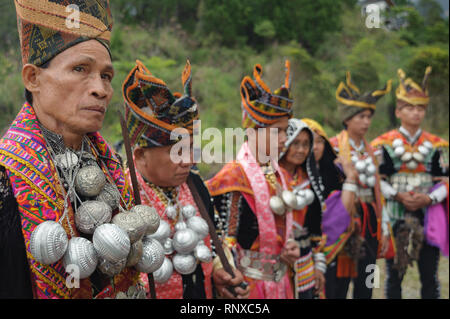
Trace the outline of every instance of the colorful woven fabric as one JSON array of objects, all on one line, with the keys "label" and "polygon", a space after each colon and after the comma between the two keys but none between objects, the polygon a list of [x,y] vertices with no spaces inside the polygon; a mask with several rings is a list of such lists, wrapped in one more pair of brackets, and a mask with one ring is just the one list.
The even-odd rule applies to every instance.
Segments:
[{"label": "colorful woven fabric", "polygon": [[350,72],[346,72],[346,83],[341,82],[338,87],[336,91],[336,97],[342,118],[343,122],[344,121],[367,109],[374,111],[376,110],[376,102],[391,91],[392,83],[390,79],[382,90],[377,90],[365,93],[366,94],[361,95],[359,88],[351,82],[351,77]]},{"label": "colorful woven fabric", "polygon": [[214,177],[207,181],[205,183],[212,197],[213,196],[217,196],[228,193],[233,191],[246,193],[253,196],[253,191],[242,167],[238,162],[230,162],[225,165]]},{"label": "colorful woven fabric", "polygon": [[313,253],[311,252],[295,261],[295,276],[296,292],[299,293],[307,291],[315,286],[315,270],[313,258]]},{"label": "colorful woven fabric", "polygon": [[428,88],[427,90],[429,76],[432,71],[432,69],[429,65],[426,69],[424,78],[421,86],[414,82],[411,78],[407,78],[403,70],[401,69],[398,70],[398,75],[400,82],[399,86],[396,91],[397,103],[399,107],[406,105],[415,105],[428,106],[429,102]]},{"label": "colorful woven fabric", "polygon": [[192,134],[194,127],[194,122],[199,116],[197,101],[192,97],[192,85],[191,66],[188,60],[182,76],[182,82],[184,90],[184,94],[176,93],[172,94],[165,83],[161,80],[153,76],[149,70],[140,61],[136,61],[136,65],[130,73],[124,82],[122,91],[125,102],[125,109],[126,117],[130,138],[132,145],[137,144],[142,147],[149,147],[173,145],[186,135],[184,134],[177,135],[171,139],[171,134],[177,129],[185,129],[185,134]]},{"label": "colorful woven fabric", "polygon": [[[47,220],[58,221],[63,216],[64,204],[63,194],[54,164],[51,160],[34,111],[30,105],[26,103],[6,134],[0,141],[0,164],[6,168],[18,205],[21,218],[22,228],[33,285],[35,298],[93,298],[89,279],[80,280],[80,289],[70,289],[66,287],[66,273],[61,260],[52,265],[43,265],[36,261],[30,252],[30,238],[33,231],[39,224]],[[106,143],[98,133],[88,135],[92,144],[102,157],[106,165],[109,174],[121,193],[127,204],[131,205],[132,199],[129,187],[119,163]],[[99,294],[104,297],[113,296],[115,291],[126,290],[130,285],[134,285],[137,279],[136,273],[128,269],[115,278],[116,290],[109,286]],[[73,209],[69,205],[68,218],[61,222],[70,240],[72,230],[75,236],[79,236],[75,225]]]},{"label": "colorful woven fabric", "polygon": [[[165,215],[166,205],[161,200],[153,189],[146,183],[141,175],[137,171],[137,176],[139,185],[139,189],[143,205],[148,205],[154,207],[163,220],[164,220],[170,224],[172,233],[174,232],[175,221],[170,219]],[[174,270],[173,273],[168,282],[162,284],[156,283],[156,291],[158,299],[183,299],[183,283],[182,276]],[[192,205],[196,208],[197,216],[201,216],[198,208],[187,184],[183,183],[179,189],[179,195],[178,199],[183,206]],[[212,299],[212,275],[213,263],[201,263],[205,279],[204,284],[207,299]],[[211,242],[210,235],[207,235],[203,241],[211,249]]]},{"label": "colorful woven fabric", "polygon": [[[23,64],[29,63],[39,66],[44,64],[63,51],[81,42],[93,39],[100,41],[109,51],[109,44],[113,22],[108,0],[15,0]],[[79,19],[79,22],[71,18]],[[74,11],[77,7],[79,12]]]},{"label": "colorful woven fabric", "polygon": [[292,111],[293,99],[290,92],[290,62],[286,60],[285,82],[282,87],[272,92],[261,78],[262,74],[262,66],[258,64],[254,68],[254,80],[247,76],[243,80],[241,84],[241,96],[242,100],[241,104],[242,112],[242,126],[245,128],[268,127],[284,117],[292,118]]}]

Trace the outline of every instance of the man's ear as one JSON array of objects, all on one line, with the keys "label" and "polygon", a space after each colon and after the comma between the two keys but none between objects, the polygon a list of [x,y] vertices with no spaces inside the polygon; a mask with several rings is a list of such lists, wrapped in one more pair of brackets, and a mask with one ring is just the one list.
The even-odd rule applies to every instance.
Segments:
[{"label": "man's ear", "polygon": [[136,162],[142,160],[144,156],[144,149],[138,146],[134,148],[133,153],[134,158]]},{"label": "man's ear", "polygon": [[401,108],[397,106],[395,109],[395,114],[396,118],[400,120],[400,112]]},{"label": "man's ear", "polygon": [[32,64],[27,64],[23,66],[22,71],[22,80],[24,85],[26,89],[32,93],[35,93],[39,91],[40,86],[39,75],[41,71],[42,70],[38,67]]}]

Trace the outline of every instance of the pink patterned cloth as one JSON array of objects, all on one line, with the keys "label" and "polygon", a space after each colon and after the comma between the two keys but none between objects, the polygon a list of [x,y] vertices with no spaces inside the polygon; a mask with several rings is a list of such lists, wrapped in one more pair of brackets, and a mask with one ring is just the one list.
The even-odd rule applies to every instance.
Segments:
[{"label": "pink patterned cloth", "polygon": [[[249,147],[247,142],[243,144],[236,160],[241,164],[254,192],[254,197],[255,209],[253,210],[257,218],[259,230],[259,244],[261,253],[278,255],[282,252],[278,243],[275,218],[269,204],[270,200],[270,193],[268,185],[262,169],[255,159]],[[292,290],[287,273],[279,283],[268,281],[262,281],[257,283],[259,293],[258,297],[266,299],[287,299],[292,298]],[[291,236],[293,221],[292,210],[286,213],[286,228],[285,241]],[[281,178],[283,189],[289,188],[283,175],[277,163],[272,163],[273,167],[278,171]]]}]

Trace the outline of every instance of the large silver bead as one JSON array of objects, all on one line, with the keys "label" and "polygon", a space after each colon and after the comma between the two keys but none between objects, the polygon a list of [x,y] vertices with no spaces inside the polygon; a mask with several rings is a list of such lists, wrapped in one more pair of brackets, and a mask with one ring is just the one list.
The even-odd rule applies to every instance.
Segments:
[{"label": "large silver bead", "polygon": [[130,211],[130,212],[134,213],[138,213],[143,220],[147,227],[146,232],[145,230],[145,235],[150,235],[155,233],[158,229],[160,225],[160,218],[155,208],[149,206],[143,205],[138,205],[133,207]]},{"label": "large silver bead", "polygon": [[188,228],[187,227],[187,223],[183,220],[179,220],[175,225],[174,227],[175,231],[175,232],[180,230]]},{"label": "large silver bead", "polygon": [[106,178],[103,172],[98,166],[94,165],[89,165],[91,166],[86,166],[80,169],[76,177],[75,182],[75,187],[78,194],[87,197],[94,197],[99,195],[106,183]]},{"label": "large silver bead", "polygon": [[141,260],[143,253],[143,244],[141,240],[140,240],[131,245],[131,247],[130,252],[127,258],[127,260],[126,267],[130,267],[134,266]]},{"label": "large silver bead", "polygon": [[394,154],[398,157],[401,158],[405,152],[406,151],[404,147],[402,146],[398,146],[400,147],[396,147],[394,150]]},{"label": "large silver bead", "polygon": [[59,223],[52,221],[45,221],[37,226],[31,234],[30,243],[30,252],[33,256],[35,260],[44,265],[50,265],[55,263],[63,257],[68,247],[68,237],[63,227]]},{"label": "large silver bead", "polygon": [[418,166],[418,163],[416,161],[412,160],[413,161],[410,161],[406,164],[407,168],[411,170],[415,170]]},{"label": "large silver bead", "polygon": [[171,205],[169,206],[167,206],[165,210],[165,213],[168,218],[173,220],[177,217],[178,213],[177,208],[175,206]]},{"label": "large silver bead", "polygon": [[373,164],[373,160],[371,156],[369,156],[365,159],[366,168],[368,167],[366,166]]},{"label": "large silver bead", "polygon": [[359,176],[359,180],[363,185],[367,185],[367,176],[364,174],[360,174]]},{"label": "large silver bead", "polygon": [[429,153],[430,151],[431,150],[426,147],[422,145],[421,144],[418,148],[418,150],[423,156],[427,156]]},{"label": "large silver bead", "polygon": [[300,210],[304,208],[304,207],[308,205],[307,204],[306,200],[304,196],[297,195],[296,198],[297,202],[297,206],[295,208],[296,210]]},{"label": "large silver bead", "polygon": [[187,205],[182,208],[182,213],[184,218],[187,219],[188,219],[196,215],[196,208],[192,205]]},{"label": "large silver bead", "polygon": [[113,263],[116,263],[123,260],[126,262],[127,257],[130,251],[131,246],[129,238],[126,232],[116,225],[112,224],[103,224],[96,229],[93,236],[93,241],[94,247],[99,257],[101,257]]},{"label": "large silver bead", "polygon": [[369,165],[366,168],[366,175],[371,176],[375,174],[376,172],[376,167],[373,163]]},{"label": "large silver bead", "polygon": [[181,254],[188,254],[192,252],[196,246],[198,242],[199,239],[197,234],[192,229],[188,228],[184,229],[182,229],[178,231],[176,231],[173,237],[173,246],[176,251]]},{"label": "large silver bead", "polygon": [[423,155],[419,152],[414,152],[412,155],[414,160],[420,163],[422,163],[425,159],[424,155]]},{"label": "large silver bead", "polygon": [[162,265],[159,269],[154,272],[153,271],[153,276],[156,283],[163,284],[167,282],[169,280],[173,273],[173,265],[169,258],[165,257]]},{"label": "large silver bead", "polygon": [[78,164],[79,160],[78,156],[74,153],[70,151],[68,151],[63,154],[59,154],[55,156],[55,161],[58,167],[62,169],[69,169],[74,167]]},{"label": "large silver bead", "polygon": [[197,216],[193,216],[187,220],[187,226],[194,231],[197,235],[199,239],[204,239],[209,233],[209,228],[207,222],[201,217]]},{"label": "large silver bead", "polygon": [[99,257],[99,261],[98,266],[99,270],[104,274],[110,277],[113,277],[119,274],[125,269],[126,265],[126,259],[120,260],[116,262],[111,262],[101,257]]},{"label": "large silver bead", "polygon": [[172,258],[173,265],[176,271],[182,275],[186,275],[190,274],[194,272],[197,266],[197,262],[195,257],[191,254],[187,255],[181,254],[177,254]]},{"label": "large silver bead", "polygon": [[170,238],[168,238],[164,241],[163,246],[165,255],[171,255],[174,251],[173,244],[173,240]]},{"label": "large silver bead", "polygon": [[403,146],[404,144],[402,139],[395,139],[392,144],[393,147],[395,148]]},{"label": "large silver bead", "polygon": [[156,232],[148,236],[155,239],[162,243],[163,242],[168,238],[169,238],[171,234],[171,230],[170,226],[165,220],[161,220],[160,223],[159,227]]},{"label": "large silver bead", "polygon": [[136,213],[127,212],[125,213],[119,213],[112,219],[112,223],[118,226],[124,230],[127,234],[130,240],[131,244],[132,244],[142,239],[146,231],[147,227],[140,215]]},{"label": "large silver bead", "polygon": [[369,187],[373,188],[375,186],[376,182],[376,177],[373,175],[368,177],[367,176],[366,185]]},{"label": "large silver bead", "polygon": [[75,220],[76,224],[78,230],[86,234],[93,234],[96,228],[101,225],[107,223],[111,221],[112,211],[110,206],[104,202],[98,201],[86,201],[80,206],[76,212],[75,216]]},{"label": "large silver bead", "polygon": [[295,196],[291,191],[285,190],[282,193],[282,197],[283,201],[287,206],[291,208],[295,208],[297,205],[297,201]]},{"label": "large silver bead", "polygon": [[117,190],[116,187],[109,183],[107,183],[104,187],[100,194],[97,196],[96,200],[99,201],[104,202],[110,206],[112,210],[114,210],[118,208],[120,203],[120,195]]},{"label": "large silver bead", "polygon": [[208,247],[207,247],[203,241],[200,241],[197,245],[194,250],[194,255],[200,262],[204,262],[206,263],[211,261],[212,259],[212,253]]},{"label": "large silver bead", "polygon": [[283,200],[279,197],[277,196],[273,196],[270,198],[270,202],[269,202],[271,210],[276,214],[281,216],[285,214],[286,208],[285,208]]},{"label": "large silver bead", "polygon": [[164,250],[160,242],[155,239],[149,237],[145,237],[143,241],[143,255],[141,259],[136,266],[136,269],[141,272],[148,273],[152,273],[161,267],[164,261],[165,256],[164,254]]},{"label": "large silver bead", "polygon": [[356,169],[359,173],[363,173],[365,171],[366,165],[365,161],[361,160],[360,159],[357,163],[356,161],[355,167]]},{"label": "large silver bead", "polygon": [[351,157],[351,160],[354,165],[355,164],[357,164],[355,163],[359,160],[358,156],[354,155]]},{"label": "large silver bead", "polygon": [[315,197],[314,192],[310,189],[305,189],[305,195],[306,205],[311,205],[313,202]]},{"label": "large silver bead", "polygon": [[412,154],[410,152],[406,152],[406,154],[405,152],[401,158],[402,161],[404,162],[408,162],[412,160]]},{"label": "large silver bead", "polygon": [[431,151],[433,148],[433,144],[431,142],[427,141],[426,141],[422,143],[422,145],[429,149]]},{"label": "large silver bead", "polygon": [[84,238],[80,237],[73,237],[69,242],[68,247],[63,259],[63,264],[66,270],[69,265],[74,265],[78,267],[79,271],[79,278],[83,279],[87,278],[92,275],[96,268],[98,263],[98,258],[93,245],[90,241]]}]

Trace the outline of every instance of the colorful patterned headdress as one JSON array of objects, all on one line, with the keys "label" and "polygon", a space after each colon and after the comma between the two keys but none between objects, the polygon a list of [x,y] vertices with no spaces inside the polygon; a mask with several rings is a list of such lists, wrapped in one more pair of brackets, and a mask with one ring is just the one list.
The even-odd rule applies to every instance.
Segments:
[{"label": "colorful patterned headdress", "polygon": [[29,63],[39,66],[44,64],[63,51],[77,44],[88,40],[95,39],[99,41],[110,51],[109,46],[113,22],[109,4],[109,0],[15,0],[19,34],[20,38],[23,64]]},{"label": "colorful patterned headdress", "polygon": [[293,100],[290,91],[291,82],[290,75],[290,62],[286,60],[285,67],[285,81],[282,87],[272,92],[261,78],[262,74],[262,66],[258,64],[254,67],[254,80],[247,76],[243,80],[241,84],[241,97],[242,99],[241,106],[243,114],[242,125],[245,128],[266,127],[273,124],[284,117],[292,118],[292,109]]},{"label": "colorful patterned headdress", "polygon": [[336,98],[339,103],[340,111],[343,121],[347,120],[359,113],[363,111],[368,109],[374,111],[375,113],[377,101],[390,92],[392,87],[392,82],[390,79],[382,90],[375,90],[361,95],[359,88],[354,85],[351,81],[351,77],[350,72],[346,72],[346,83],[341,82],[338,87],[336,93]]},{"label": "colorful patterned headdress", "polygon": [[189,134],[193,134],[194,122],[198,117],[198,108],[197,103],[192,96],[192,87],[191,66],[188,60],[182,75],[182,81],[184,89],[184,94],[178,93],[171,93],[164,81],[154,77],[151,73],[140,61],[136,61],[136,65],[130,73],[123,84],[123,95],[125,102],[125,109],[127,125],[132,145],[138,145],[142,147],[149,147],[173,145],[184,136],[179,135],[177,139],[171,139],[171,133],[178,128],[185,128]]},{"label": "colorful patterned headdress", "polygon": [[432,70],[431,65],[426,68],[425,75],[422,84],[423,85],[419,85],[410,78],[406,78],[405,72],[401,69],[398,70],[398,76],[400,80],[399,86],[396,91],[398,106],[403,106],[406,104],[415,105],[419,105],[428,106],[429,102],[428,87],[428,80]]}]

